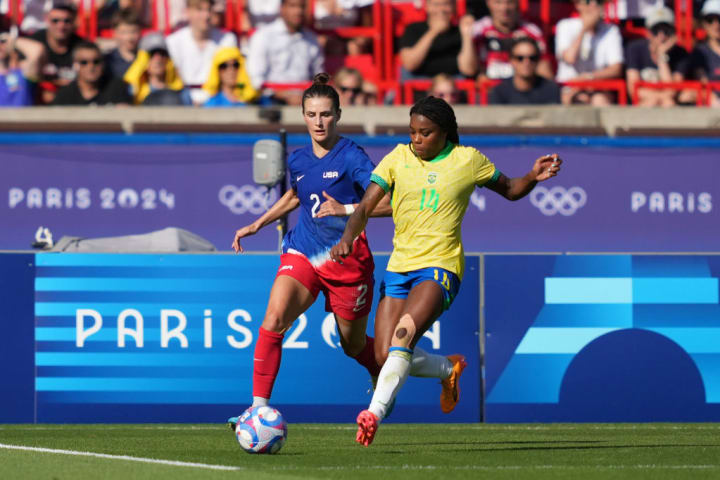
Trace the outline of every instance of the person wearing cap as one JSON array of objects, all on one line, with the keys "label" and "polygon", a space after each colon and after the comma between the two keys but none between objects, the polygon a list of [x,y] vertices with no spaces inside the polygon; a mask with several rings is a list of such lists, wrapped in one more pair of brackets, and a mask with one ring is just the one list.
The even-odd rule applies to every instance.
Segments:
[{"label": "person wearing cap", "polygon": [[[604,21],[604,4],[602,0],[574,0],[574,6],[580,16],[561,20],[556,26],[555,51],[558,62],[556,81],[560,83],[572,80],[604,80],[621,78],[623,70],[623,59],[622,37],[618,27]],[[596,106],[610,105],[615,98],[608,92],[594,89],[566,87],[561,90],[562,104],[590,104]]]},{"label": "person wearing cap", "polygon": [[206,93],[200,86],[207,80],[215,53],[219,48],[227,46],[238,46],[234,33],[224,32],[212,26],[212,2],[208,0],[187,0],[187,16],[189,25],[173,33],[167,37],[168,52],[185,85],[191,88],[191,96],[195,104],[202,105],[208,98]]},{"label": "person wearing cap", "polygon": [[260,94],[251,84],[245,65],[245,61],[239,49],[234,47],[223,47],[216,52],[208,80],[204,83],[203,88],[210,96],[209,100],[203,105],[207,107],[220,107],[243,106],[258,100]]},{"label": "person wearing cap", "polygon": [[116,44],[116,48],[110,52],[105,57],[105,63],[110,73],[118,78],[122,78],[135,59],[138,51],[138,46],[141,35],[142,24],[138,14],[133,8],[127,8],[116,11],[112,18],[113,33]]},{"label": "person wearing cap", "polygon": [[[27,38],[17,38],[17,29],[12,27],[9,18],[0,16],[0,106],[27,106],[33,104],[35,86],[39,76],[43,47],[40,43]],[[23,60],[19,60],[16,52],[22,53]]]},{"label": "person wearing cap", "polygon": [[[691,67],[694,74],[694,77],[704,82],[720,82],[720,0],[707,0],[704,4],[701,10],[702,20],[702,26],[706,34],[706,38],[705,42],[697,43],[691,55]],[[710,97],[710,105],[716,107],[720,106],[720,92],[716,90]]]},{"label": "person wearing cap", "polygon": [[[639,81],[655,83],[668,82],[680,82],[684,80],[689,68],[689,53],[677,44],[677,38],[675,30],[675,18],[672,10],[666,7],[652,9],[647,15],[645,21],[648,32],[648,38],[635,40],[628,45],[626,55],[626,72],[628,91],[633,94],[635,84]],[[641,88],[638,92],[638,105],[647,107],[658,106],[670,107],[676,105],[678,91],[670,89],[661,89]]]},{"label": "person wearing cap", "polygon": [[49,103],[55,95],[55,91],[60,87],[68,85],[75,77],[75,71],[73,67],[73,48],[83,40],[75,34],[75,25],[76,11],[73,3],[67,0],[55,0],[46,18],[47,28],[36,32],[30,38],[42,43],[45,48],[46,62],[43,68],[41,80],[42,96],[43,103]]},{"label": "person wearing cap", "polygon": [[129,105],[132,101],[128,91],[128,86],[124,81],[104,74],[104,60],[100,50],[94,43],[83,41],[77,45],[73,51],[73,65],[76,71],[76,79],[68,85],[59,89],[51,105]]},{"label": "person wearing cap", "polygon": [[129,85],[134,104],[142,104],[150,94],[159,91],[169,90],[173,92],[179,105],[192,105],[189,93],[186,89],[169,56],[164,37],[161,33],[151,33],[142,38],[137,56],[123,77],[124,81]]}]

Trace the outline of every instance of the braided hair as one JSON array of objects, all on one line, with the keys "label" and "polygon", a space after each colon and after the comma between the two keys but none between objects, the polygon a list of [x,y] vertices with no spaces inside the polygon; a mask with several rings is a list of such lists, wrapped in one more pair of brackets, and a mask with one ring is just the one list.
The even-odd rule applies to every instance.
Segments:
[{"label": "braided hair", "polygon": [[411,116],[415,114],[424,116],[440,127],[447,135],[447,140],[455,144],[459,144],[459,138],[457,122],[453,109],[445,100],[431,96],[427,96],[414,104],[410,111]]},{"label": "braided hair", "polygon": [[302,101],[303,113],[306,99],[317,97],[331,99],[333,110],[339,113],[340,109],[340,101],[339,96],[335,88],[329,85],[330,75],[323,72],[315,75],[313,79],[313,84],[303,92]]}]

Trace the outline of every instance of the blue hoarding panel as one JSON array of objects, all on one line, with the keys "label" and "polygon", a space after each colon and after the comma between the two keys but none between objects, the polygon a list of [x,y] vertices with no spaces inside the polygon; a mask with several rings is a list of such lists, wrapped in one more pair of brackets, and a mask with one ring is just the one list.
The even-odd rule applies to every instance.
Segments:
[{"label": "blue hoarding panel", "polygon": [[486,419],[491,422],[524,421],[720,421],[720,306],[718,302],[718,278],[720,274],[720,256],[612,256],[489,256],[485,258],[486,380]]},{"label": "blue hoarding panel", "polygon": [[[39,422],[219,422],[244,410],[251,401],[253,350],[279,260],[277,256],[243,255],[122,255],[100,254],[38,254],[35,284],[35,345],[37,416]],[[271,402],[291,421],[353,421],[357,413],[369,404],[369,378],[365,369],[342,353],[333,316],[324,311],[324,301],[318,300],[284,337],[282,365]],[[479,302],[479,258],[467,258],[465,282],[452,308],[435,323],[420,344],[429,352],[446,354],[464,352],[470,365],[463,377],[463,398],[453,415],[443,415],[439,407],[440,385],[431,379],[409,379],[398,399],[398,405],[389,421],[470,422],[480,421]],[[387,255],[376,257],[376,293],[387,263]]]},{"label": "blue hoarding panel", "polygon": [[0,254],[0,304],[2,333],[0,337],[0,405],[0,423],[32,423],[35,419],[35,410],[34,397],[35,393],[34,380],[33,304],[34,254],[20,254],[6,255]]},{"label": "blue hoarding panel", "polygon": [[[48,227],[56,237],[67,235],[87,238],[137,234],[172,226],[187,229],[211,241],[219,250],[229,250],[234,230],[255,220],[278,198],[278,189],[268,191],[252,181],[252,144],[258,137],[209,136],[204,141],[188,142],[183,135],[77,136],[15,137],[12,143],[3,146],[3,174],[0,178],[0,190],[6,199],[0,202],[0,217],[5,221],[0,232],[0,249],[27,248],[39,224]],[[491,252],[630,251],[703,252],[716,250],[720,226],[720,212],[715,204],[720,196],[718,146],[694,149],[689,160],[686,146],[692,139],[683,139],[682,148],[660,148],[661,138],[637,148],[584,147],[567,143],[556,149],[568,165],[559,177],[536,187],[526,198],[512,203],[485,188],[474,191],[463,225],[465,250]],[[463,137],[468,145],[478,148],[508,176],[523,175],[537,157],[548,153],[549,143],[519,146],[494,137]],[[376,164],[400,142],[408,142],[407,136],[392,138],[355,137]],[[393,226],[391,219],[375,219],[368,227],[368,238],[375,251],[390,251]],[[244,241],[245,249],[260,251],[276,250],[279,241],[276,229],[266,228]],[[292,136],[289,152],[310,141],[306,135]],[[666,175],[680,164],[687,165],[694,175]],[[630,146],[617,139],[607,139],[619,145]],[[291,226],[298,217],[290,215]]]}]

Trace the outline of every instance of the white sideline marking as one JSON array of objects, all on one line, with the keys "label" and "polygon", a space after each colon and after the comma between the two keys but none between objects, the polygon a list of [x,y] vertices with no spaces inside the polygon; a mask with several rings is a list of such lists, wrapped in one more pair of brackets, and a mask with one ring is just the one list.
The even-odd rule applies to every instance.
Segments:
[{"label": "white sideline marking", "polygon": [[136,462],[158,464],[173,466],[201,468],[213,470],[229,470],[233,471],[242,470],[241,467],[197,463],[146,458],[121,455],[116,455],[69,450],[34,447],[4,444],[0,443],[0,448],[5,449],[57,454],[92,457],[108,459],[132,461]]},{"label": "white sideline marking", "polygon": [[[336,471],[351,470],[394,470],[398,469],[407,470],[467,470],[486,471],[509,470],[574,470],[583,469],[617,470],[654,469],[687,470],[695,470],[718,469],[720,465],[659,465],[655,464],[575,466],[569,465],[500,465],[496,466],[466,465],[449,466],[445,465],[412,465],[407,464],[400,466],[366,465],[324,466],[311,467],[307,466],[280,466],[270,467],[269,470],[279,471],[306,470]],[[99,453],[4,444],[0,443],[0,448],[5,449],[91,457],[184,467],[191,467],[215,470],[238,471],[247,469],[240,467],[165,460],[118,455],[103,454]]]}]

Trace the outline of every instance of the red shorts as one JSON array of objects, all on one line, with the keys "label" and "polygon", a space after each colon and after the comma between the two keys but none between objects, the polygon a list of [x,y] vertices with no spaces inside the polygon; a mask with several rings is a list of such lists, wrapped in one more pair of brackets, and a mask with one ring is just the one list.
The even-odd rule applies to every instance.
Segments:
[{"label": "red shorts", "polygon": [[310,291],[315,299],[321,290],[325,296],[325,311],[334,313],[345,320],[354,320],[369,315],[372,305],[374,285],[374,278],[372,269],[364,273],[363,277],[357,281],[349,283],[331,279],[321,276],[305,256],[291,253],[285,253],[280,256],[281,263],[276,276],[287,275],[299,281]]}]

